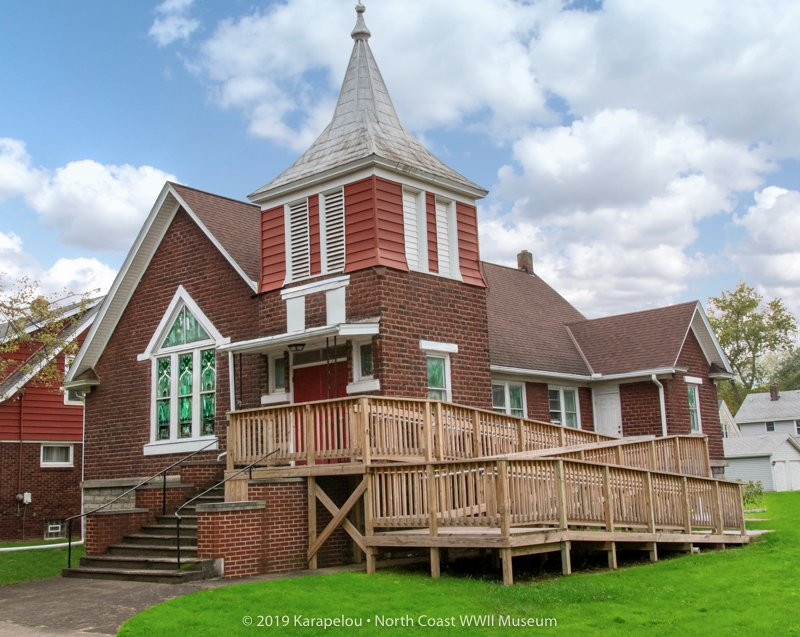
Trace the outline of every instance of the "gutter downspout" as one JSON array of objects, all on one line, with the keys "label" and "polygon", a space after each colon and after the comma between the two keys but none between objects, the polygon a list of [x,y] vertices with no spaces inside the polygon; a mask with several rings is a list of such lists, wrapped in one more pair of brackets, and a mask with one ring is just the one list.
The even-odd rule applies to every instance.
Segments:
[{"label": "gutter downspout", "polygon": [[665,437],[668,435],[667,428],[665,404],[664,389],[663,385],[657,378],[656,374],[651,374],[651,381],[658,387],[659,397],[660,416],[661,422],[662,436]]}]

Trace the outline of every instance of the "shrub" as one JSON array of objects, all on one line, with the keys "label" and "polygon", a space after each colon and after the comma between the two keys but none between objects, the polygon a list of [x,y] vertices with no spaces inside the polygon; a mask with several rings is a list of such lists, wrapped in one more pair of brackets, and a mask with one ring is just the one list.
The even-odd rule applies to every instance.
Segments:
[{"label": "shrub", "polygon": [[742,485],[742,497],[744,508],[762,508],[764,504],[763,496],[764,494],[763,484],[759,481],[752,481],[744,482],[740,480],[739,481]]}]

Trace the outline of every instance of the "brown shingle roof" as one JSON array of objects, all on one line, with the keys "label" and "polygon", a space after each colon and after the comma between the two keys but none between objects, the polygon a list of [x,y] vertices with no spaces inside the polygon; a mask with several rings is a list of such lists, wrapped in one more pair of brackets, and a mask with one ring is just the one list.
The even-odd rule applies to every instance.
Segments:
[{"label": "brown shingle roof", "polygon": [[516,269],[483,262],[482,267],[488,286],[487,295],[490,353],[491,364],[519,368],[586,375],[589,371],[564,326],[568,322],[583,320],[583,315],[538,276],[529,274]]},{"label": "brown shingle roof", "polygon": [[595,373],[611,374],[670,367],[674,366],[697,305],[696,301],[660,308],[566,324]]},{"label": "brown shingle roof", "polygon": [[173,187],[232,258],[253,281],[259,281],[260,265],[260,224],[261,214],[259,206],[202,191],[182,185],[170,182]]}]

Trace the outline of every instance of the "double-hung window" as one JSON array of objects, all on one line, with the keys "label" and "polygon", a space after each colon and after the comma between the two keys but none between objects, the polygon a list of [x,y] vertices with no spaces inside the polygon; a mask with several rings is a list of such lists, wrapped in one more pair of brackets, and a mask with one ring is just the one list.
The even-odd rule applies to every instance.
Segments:
[{"label": "double-hung window", "polygon": [[549,405],[549,418],[552,423],[561,425],[572,428],[579,428],[580,424],[577,392],[577,388],[554,387],[550,387],[548,391]]},{"label": "double-hung window", "polygon": [[775,422],[773,421],[769,421],[765,423],[765,429],[767,433],[774,433],[775,431]]},{"label": "double-hung window", "polygon": [[504,381],[494,381],[492,384],[492,402],[493,410],[499,413],[503,413],[517,417],[525,417],[524,383],[520,383]]},{"label": "double-hung window", "polygon": [[449,358],[446,354],[442,355],[429,354],[426,358],[428,398],[435,400],[445,401],[449,401]]},{"label": "double-hung window", "polygon": [[690,427],[690,431],[693,433],[698,433],[702,431],[702,427],[699,403],[699,385],[694,383],[687,383],[688,393],[688,400]]}]

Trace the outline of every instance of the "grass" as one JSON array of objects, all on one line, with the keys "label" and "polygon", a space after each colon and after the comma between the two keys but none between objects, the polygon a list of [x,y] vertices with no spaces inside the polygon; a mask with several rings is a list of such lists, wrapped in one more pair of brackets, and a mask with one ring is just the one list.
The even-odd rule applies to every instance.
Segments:
[{"label": "grass", "polygon": [[[67,548],[57,548],[53,549],[41,549],[25,551],[0,552],[0,586],[21,582],[48,578],[58,576],[67,563]],[[73,565],[77,565],[84,552],[84,547],[81,545],[72,547],[72,557]],[[48,543],[43,541],[7,543],[1,546],[20,546],[42,544]]]},{"label": "grass", "polygon": [[[6,548],[28,546],[37,546],[42,545],[57,544],[66,542],[66,538],[58,538],[56,539],[50,539],[46,540],[42,539],[18,540],[5,542],[0,542],[0,548]],[[77,541],[81,538],[73,538],[73,542]]]},{"label": "grass", "polygon": [[[766,500],[768,522],[753,522],[751,527],[777,530],[745,548],[688,555],[650,564],[626,566],[618,571],[595,570],[503,587],[498,582],[447,576],[435,582],[424,574],[399,571],[380,571],[374,576],[346,573],[237,585],[204,591],[174,599],[144,611],[124,624],[119,634],[124,637],[170,635],[188,633],[200,635],[315,635],[323,629],[294,626],[294,616],[330,618],[342,615],[363,620],[364,628],[331,628],[323,632],[335,635],[380,635],[392,630],[376,626],[375,616],[453,618],[456,626],[436,628],[435,635],[475,635],[528,634],[536,628],[461,628],[459,616],[481,614],[521,617],[556,617],[558,627],[537,629],[570,634],[633,635],[699,635],[750,634],[800,635],[800,620],[795,610],[800,602],[800,591],[796,585],[800,557],[800,493],[768,494]],[[242,617],[277,616],[289,615],[289,626],[244,626]],[[398,628],[398,634],[429,634],[432,628],[415,626]]]}]

